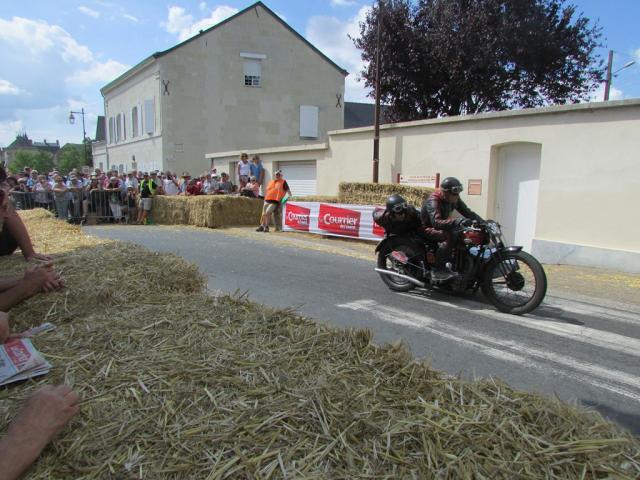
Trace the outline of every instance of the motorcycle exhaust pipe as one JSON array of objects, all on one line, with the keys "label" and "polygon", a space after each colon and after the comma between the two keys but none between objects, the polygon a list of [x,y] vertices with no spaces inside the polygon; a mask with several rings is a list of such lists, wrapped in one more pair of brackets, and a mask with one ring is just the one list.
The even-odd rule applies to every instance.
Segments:
[{"label": "motorcycle exhaust pipe", "polygon": [[418,286],[422,288],[426,288],[426,284],[412,277],[395,272],[379,268],[375,268],[375,271],[381,274],[386,275],[397,277],[405,280]]}]

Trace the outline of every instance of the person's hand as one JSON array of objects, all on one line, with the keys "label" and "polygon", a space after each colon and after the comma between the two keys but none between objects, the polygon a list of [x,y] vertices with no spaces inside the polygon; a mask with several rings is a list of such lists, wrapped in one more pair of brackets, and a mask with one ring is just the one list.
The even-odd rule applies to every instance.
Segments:
[{"label": "person's hand", "polygon": [[474,222],[472,219],[464,218],[460,221],[460,225],[464,227],[468,227],[472,226]]},{"label": "person's hand", "polygon": [[67,385],[52,386],[48,385],[39,389],[28,398],[24,406],[10,426],[18,431],[20,436],[28,440],[33,447],[40,451],[57,435],[78,412],[80,397]]},{"label": "person's hand", "polygon": [[9,314],[5,312],[0,312],[0,344],[4,343],[8,339],[10,335]]},{"label": "person's hand", "polygon": [[37,293],[41,291],[46,292],[56,291],[64,286],[64,282],[60,276],[54,270],[51,262],[27,268],[23,278],[31,288],[32,293]]},{"label": "person's hand", "polygon": [[53,257],[46,255],[33,252],[32,254],[25,256],[25,260],[28,262],[33,260],[38,261],[47,262],[51,262],[53,261]]}]

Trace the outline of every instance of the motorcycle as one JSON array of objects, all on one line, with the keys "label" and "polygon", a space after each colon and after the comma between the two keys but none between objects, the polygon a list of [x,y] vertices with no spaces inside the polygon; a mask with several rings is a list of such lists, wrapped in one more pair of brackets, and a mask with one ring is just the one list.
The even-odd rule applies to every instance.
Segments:
[{"label": "motorcycle", "polygon": [[542,266],[533,256],[525,252],[518,246],[505,246],[500,225],[492,220],[460,229],[459,239],[452,251],[452,260],[446,266],[458,274],[454,279],[438,283],[432,282],[430,272],[435,266],[435,255],[437,244],[426,243],[415,234],[407,234],[399,235],[387,234],[376,247],[377,259],[377,267],[375,271],[379,273],[384,283],[393,291],[406,292],[418,287],[425,288],[437,288],[458,293],[469,291],[476,293],[480,288],[484,295],[499,311],[517,315],[527,314],[539,306],[546,294],[547,284],[546,275]]}]

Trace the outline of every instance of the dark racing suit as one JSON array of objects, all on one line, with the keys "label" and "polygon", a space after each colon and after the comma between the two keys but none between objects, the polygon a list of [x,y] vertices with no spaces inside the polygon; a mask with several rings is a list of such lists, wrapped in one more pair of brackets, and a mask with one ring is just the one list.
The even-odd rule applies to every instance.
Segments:
[{"label": "dark racing suit", "polygon": [[[436,191],[425,200],[421,209],[420,216],[425,232],[432,240],[438,242],[438,248],[436,254],[436,269],[441,270],[445,269],[445,265],[451,255],[451,249],[455,245],[460,229],[460,224],[463,220],[468,219],[475,220],[481,222],[484,220],[469,208],[459,197],[456,203],[447,202],[444,191]],[[451,214],[455,208],[462,217],[457,218],[450,218]]]},{"label": "dark racing suit", "polygon": [[388,210],[379,209],[374,211],[373,216],[374,221],[383,228],[388,233],[399,235],[403,234],[416,232],[420,233],[423,229],[419,214],[416,208],[412,206],[407,206],[404,217],[400,217]]}]

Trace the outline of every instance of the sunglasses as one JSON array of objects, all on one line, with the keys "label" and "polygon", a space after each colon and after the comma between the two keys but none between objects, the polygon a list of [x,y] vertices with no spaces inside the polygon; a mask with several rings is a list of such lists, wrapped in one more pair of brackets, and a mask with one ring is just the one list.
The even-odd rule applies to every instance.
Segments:
[{"label": "sunglasses", "polygon": [[408,206],[406,202],[403,203],[394,205],[391,210],[395,213],[402,213],[406,210]]},{"label": "sunglasses", "polygon": [[456,195],[460,194],[463,190],[463,186],[454,186],[446,190],[445,191],[452,194]]}]

